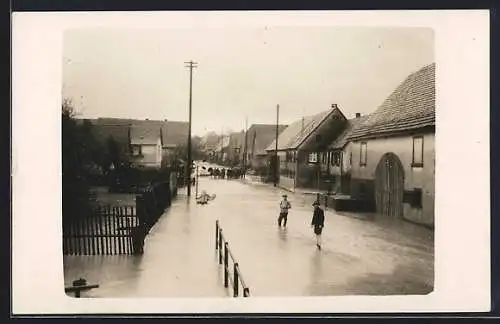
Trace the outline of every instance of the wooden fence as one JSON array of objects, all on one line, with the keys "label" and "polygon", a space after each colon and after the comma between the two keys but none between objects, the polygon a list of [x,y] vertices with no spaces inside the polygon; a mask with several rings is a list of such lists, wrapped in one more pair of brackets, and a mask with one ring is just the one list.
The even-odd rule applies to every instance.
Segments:
[{"label": "wooden fence", "polygon": [[135,206],[96,206],[90,215],[69,221],[63,222],[63,254],[68,255],[105,255],[128,254],[143,254],[144,239],[163,213],[171,204],[172,194],[168,183],[161,183],[153,186],[136,195]]}]

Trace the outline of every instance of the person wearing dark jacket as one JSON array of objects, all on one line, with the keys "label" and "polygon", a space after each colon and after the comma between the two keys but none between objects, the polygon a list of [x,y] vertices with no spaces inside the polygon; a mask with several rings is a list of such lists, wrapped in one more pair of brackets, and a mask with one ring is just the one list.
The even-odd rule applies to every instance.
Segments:
[{"label": "person wearing dark jacket", "polygon": [[320,204],[317,201],[313,203],[314,208],[313,217],[311,222],[311,226],[314,228],[314,232],[316,236],[316,240],[318,249],[321,250],[321,238],[322,230],[324,226],[324,213],[323,209],[320,208]]}]

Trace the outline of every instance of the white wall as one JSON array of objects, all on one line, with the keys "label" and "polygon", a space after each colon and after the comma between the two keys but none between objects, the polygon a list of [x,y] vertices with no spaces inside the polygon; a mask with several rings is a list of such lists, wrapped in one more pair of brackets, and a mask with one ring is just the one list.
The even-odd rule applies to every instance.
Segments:
[{"label": "white wall", "polygon": [[366,179],[371,180],[375,179],[375,172],[378,164],[382,156],[386,153],[392,152],[398,156],[403,166],[405,175],[404,180],[405,190],[411,190],[414,188],[422,188],[422,209],[412,208],[409,204],[405,204],[404,209],[405,218],[421,223],[432,225],[434,222],[435,172],[435,137],[434,133],[428,133],[426,134],[415,134],[424,136],[424,164],[422,168],[418,168],[412,167],[413,149],[413,140],[412,136],[404,136],[380,138],[367,140],[367,165],[363,167],[359,166],[360,158],[360,141],[352,142],[349,148],[353,151],[352,168],[352,179]]}]

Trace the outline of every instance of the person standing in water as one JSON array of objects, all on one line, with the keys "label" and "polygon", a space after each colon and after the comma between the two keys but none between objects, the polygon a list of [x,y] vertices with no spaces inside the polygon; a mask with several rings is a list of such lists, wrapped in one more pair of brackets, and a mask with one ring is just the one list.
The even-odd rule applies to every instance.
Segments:
[{"label": "person standing in water", "polygon": [[311,222],[311,226],[314,228],[314,232],[316,236],[316,244],[318,249],[321,250],[321,236],[324,225],[324,213],[323,209],[320,208],[320,203],[316,200],[313,204],[314,208],[313,217]]},{"label": "person standing in water", "polygon": [[289,201],[287,200],[287,196],[286,194],[282,196],[284,198],[283,199],[280,203],[280,212],[278,220],[278,224],[280,228],[283,220],[284,222],[284,227],[286,228],[287,221],[288,211],[291,207],[291,205]]}]

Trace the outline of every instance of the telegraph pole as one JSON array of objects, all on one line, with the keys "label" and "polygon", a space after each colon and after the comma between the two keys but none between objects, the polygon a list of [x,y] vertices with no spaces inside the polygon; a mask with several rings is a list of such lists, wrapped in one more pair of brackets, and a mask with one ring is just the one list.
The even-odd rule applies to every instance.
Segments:
[{"label": "telegraph pole", "polygon": [[274,183],[274,187],[276,187],[279,174],[278,152],[278,146],[279,126],[279,103],[276,108],[276,125],[275,144],[275,156]]},{"label": "telegraph pole", "polygon": [[187,173],[186,177],[187,181],[187,196],[190,197],[191,195],[191,179],[192,157],[191,136],[192,114],[192,78],[193,68],[196,68],[198,63],[191,61],[187,62],[183,62],[187,65],[185,67],[189,68],[190,72],[190,78],[189,101],[189,130],[187,146]]}]

